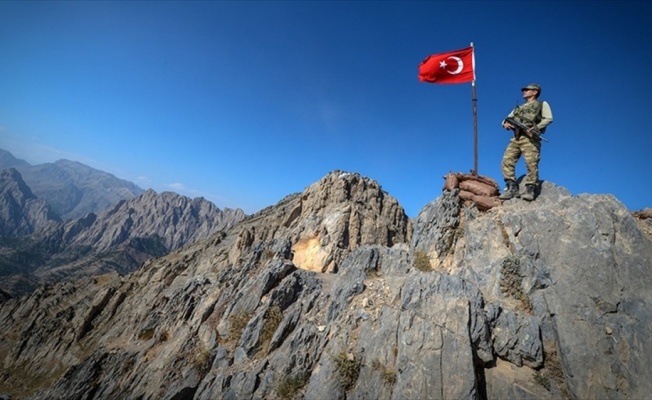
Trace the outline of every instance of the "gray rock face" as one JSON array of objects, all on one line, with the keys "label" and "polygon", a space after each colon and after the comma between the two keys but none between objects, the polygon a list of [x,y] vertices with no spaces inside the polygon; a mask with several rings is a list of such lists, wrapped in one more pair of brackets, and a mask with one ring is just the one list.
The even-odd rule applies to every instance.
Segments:
[{"label": "gray rock face", "polygon": [[652,243],[644,221],[638,220],[613,196],[575,196],[550,183],[544,183],[541,195],[533,203],[513,199],[486,212],[462,207],[456,192],[447,192],[425,207],[414,222],[408,219],[398,203],[375,182],[357,175],[335,171],[304,190],[240,222],[232,229],[150,262],[128,276],[106,275],[41,288],[26,298],[0,303],[0,392],[31,399],[67,398],[72,399],[256,399],[267,398],[340,399],[531,398],[645,398],[652,390],[651,351],[645,343],[652,332]]},{"label": "gray rock face", "polygon": [[[29,237],[21,239],[21,245],[16,246],[14,241],[5,246],[0,244],[0,276],[4,276],[0,287],[15,297],[32,291],[37,284],[60,282],[65,279],[102,274],[114,271],[122,275],[133,271],[149,258],[161,256],[187,245],[206,238],[218,231],[230,228],[245,217],[243,210],[221,209],[202,198],[191,199],[171,192],[157,193],[150,189],[137,198],[121,202],[97,215],[91,213],[82,218],[58,223],[51,223]],[[25,258],[24,253],[30,254],[29,259]]]},{"label": "gray rock face", "polygon": [[60,218],[53,212],[50,209],[46,202],[37,198],[23,180],[19,172],[13,168],[8,168],[0,172],[0,237],[4,237],[25,236],[45,227],[49,222],[59,222]]},{"label": "gray rock face", "polygon": [[112,249],[134,238],[158,237],[167,251],[176,250],[185,245],[207,237],[218,230],[227,229],[244,218],[245,214],[241,209],[233,210],[229,209],[221,210],[212,203],[202,198],[190,198],[170,192],[157,193],[151,189],[136,198],[122,201],[100,213],[96,216],[92,214],[74,221],[70,221],[61,227],[40,232],[37,237],[50,241],[56,240],[61,242],[60,247],[77,246],[92,246],[95,251],[102,252]]}]

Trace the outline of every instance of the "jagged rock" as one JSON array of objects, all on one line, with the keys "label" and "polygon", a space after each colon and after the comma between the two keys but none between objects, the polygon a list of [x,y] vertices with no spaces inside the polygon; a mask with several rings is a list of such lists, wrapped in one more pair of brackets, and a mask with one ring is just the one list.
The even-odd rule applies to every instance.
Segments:
[{"label": "jagged rock", "polygon": [[[648,268],[652,265],[652,246],[623,204],[611,196],[572,196],[564,189],[545,181],[537,201],[529,206],[523,202],[511,202],[483,218],[469,210],[461,215],[466,218],[463,237],[455,252],[464,249],[464,259],[451,268],[452,273],[476,283],[487,300],[504,299],[517,302],[512,309],[522,314],[529,309],[540,322],[544,356],[544,372],[552,385],[557,382],[561,392],[567,391],[577,398],[642,397],[646,389],[634,375],[652,373],[649,366],[642,364],[643,357],[629,355],[633,345],[640,356],[650,351],[635,344],[642,339],[641,332],[652,332],[650,307],[624,307],[625,304],[650,304],[652,276]],[[504,272],[505,259],[519,260],[518,276],[522,282],[520,290],[505,291],[500,285],[505,278],[494,271]],[[619,306],[605,308],[603,302]],[[616,335],[612,325],[620,327]],[[607,325],[613,334],[605,334]],[[599,306],[593,298],[599,299]]]},{"label": "jagged rock", "polygon": [[[170,192],[158,194],[151,189],[136,198],[121,202],[97,215],[91,213],[82,218],[58,223],[51,223],[21,242],[21,246],[0,246],[0,273],[3,277],[2,288],[14,296],[30,293],[39,283],[53,283],[68,279],[107,273],[113,271],[126,274],[133,271],[149,258],[165,255],[186,245],[208,237],[215,232],[229,228],[245,217],[241,209],[221,209],[202,198],[192,199]],[[24,253],[30,254],[31,259],[25,259]]]},{"label": "jagged rock", "polygon": [[60,218],[50,209],[46,202],[37,198],[23,180],[19,172],[13,168],[4,169],[0,174],[0,237],[6,237],[23,236],[31,234],[36,231],[43,228],[52,222],[59,222]]},{"label": "jagged rock", "polygon": [[[207,237],[218,230],[224,230],[244,218],[245,214],[241,209],[233,210],[229,209],[221,210],[212,203],[202,198],[193,199],[170,192],[157,193],[151,189],[134,199],[121,201],[97,215],[90,214],[83,218],[69,222],[61,228],[56,229],[61,239],[61,246],[77,246],[90,245],[98,252],[107,251],[136,237],[143,238],[156,236],[161,239],[162,244],[168,251],[178,249],[184,245]],[[41,237],[52,235],[52,230],[41,233]]]},{"label": "jagged rock", "polygon": [[[339,171],[334,171],[318,182],[308,187],[302,194],[289,196],[278,204],[280,219],[267,221],[250,227],[250,223],[239,232],[237,246],[231,254],[232,261],[251,248],[253,243],[273,240],[289,240],[291,246],[292,260],[297,267],[315,272],[336,272],[346,254],[361,245],[376,243],[388,246],[406,241],[411,233],[411,222],[396,200],[386,194],[376,182],[362,177],[358,174]],[[268,214],[264,210],[251,218],[255,221]]]},{"label": "jagged rock", "polygon": [[651,283],[652,245],[633,215],[612,196],[573,195],[547,181],[535,202],[511,201],[483,212],[464,206],[456,191],[448,191],[424,208],[412,225],[396,201],[368,178],[336,171],[313,185],[244,220],[230,230],[147,263],[128,276],[109,275],[45,287],[22,299],[12,299],[0,304],[0,324],[6,329],[0,337],[0,391],[27,398],[254,399],[266,398],[342,399],[469,398],[644,398],[652,389],[650,359],[652,352],[645,344],[652,331]]}]

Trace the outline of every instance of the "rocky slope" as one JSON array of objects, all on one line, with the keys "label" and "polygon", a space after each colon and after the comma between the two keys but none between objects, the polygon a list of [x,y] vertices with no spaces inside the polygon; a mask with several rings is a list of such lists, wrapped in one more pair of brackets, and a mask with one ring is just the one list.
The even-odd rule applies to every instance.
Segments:
[{"label": "rocky slope", "polygon": [[61,222],[60,218],[53,212],[45,201],[37,198],[23,180],[19,172],[15,168],[11,168],[0,171],[0,237],[6,237],[25,236],[33,233],[38,230],[42,229],[51,222]]},{"label": "rocky slope", "polygon": [[128,276],[106,275],[41,288],[27,298],[0,303],[0,393],[31,399],[217,399],[302,398],[306,399],[563,398],[645,398],[652,390],[652,349],[645,344],[652,333],[652,245],[649,220],[637,220],[617,199],[607,195],[573,196],[564,189],[545,182],[539,199],[530,203],[515,199],[484,212],[462,206],[457,190],[443,193],[410,222],[399,204],[375,182],[355,174],[336,171],[304,190],[201,242],[152,261]]},{"label": "rocky slope", "polygon": [[97,215],[91,213],[82,218],[56,223],[50,223],[26,238],[17,238],[0,240],[0,274],[3,278],[0,288],[14,297],[30,292],[39,284],[59,282],[65,279],[93,275],[115,271],[121,274],[132,272],[149,258],[161,256],[187,245],[206,238],[218,231],[230,228],[245,217],[241,209],[219,209],[212,203],[202,198],[191,199],[184,196],[169,192],[158,194],[151,189],[136,198],[122,201]]},{"label": "rocky slope", "polygon": [[97,215],[91,214],[83,218],[41,231],[36,236],[40,239],[45,240],[57,247],[82,246],[92,246],[95,251],[101,252],[109,250],[136,237],[158,237],[164,247],[169,251],[176,250],[185,245],[205,238],[216,231],[225,229],[234,225],[246,216],[241,209],[220,209],[210,202],[200,197],[192,199],[172,192],[157,193],[151,189],[134,199],[121,201]]},{"label": "rocky slope", "polygon": [[19,171],[23,179],[31,189],[34,195],[47,202],[53,211],[63,219],[74,219],[82,217],[89,213],[98,213],[122,200],[132,199],[145,191],[131,182],[117,178],[111,174],[90,167],[78,162],[66,160],[60,160],[53,163],[46,163],[33,166],[23,160],[15,158],[10,152],[0,149],[0,169],[13,168]]}]

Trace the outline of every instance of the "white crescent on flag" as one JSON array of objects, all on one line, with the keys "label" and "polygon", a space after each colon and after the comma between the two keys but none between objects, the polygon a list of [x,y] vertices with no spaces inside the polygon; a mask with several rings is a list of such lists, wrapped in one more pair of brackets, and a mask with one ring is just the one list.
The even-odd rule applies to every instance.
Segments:
[{"label": "white crescent on flag", "polygon": [[464,64],[460,57],[452,56],[450,57],[448,57],[448,59],[452,59],[456,61],[458,64],[458,66],[456,70],[452,71],[447,71],[449,74],[454,75],[459,74],[463,69],[464,68]]}]

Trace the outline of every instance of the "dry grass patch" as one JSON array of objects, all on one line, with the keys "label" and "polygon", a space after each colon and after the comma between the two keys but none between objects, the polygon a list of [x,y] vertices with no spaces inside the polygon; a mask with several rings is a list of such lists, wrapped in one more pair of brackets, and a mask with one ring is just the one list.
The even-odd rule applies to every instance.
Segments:
[{"label": "dry grass patch", "polygon": [[245,328],[252,317],[254,313],[246,313],[230,315],[228,319],[229,321],[229,329],[228,336],[229,340],[238,340],[241,336]]},{"label": "dry grass patch", "polygon": [[337,356],[333,357],[334,362],[336,363],[338,372],[345,390],[348,390],[354,386],[358,379],[361,365],[361,360],[359,360],[352,354],[348,354],[344,352],[340,352]]},{"label": "dry grass patch", "polygon": [[503,293],[507,296],[519,301],[522,309],[530,313],[532,312],[532,303],[529,297],[523,292],[522,285],[523,277],[520,271],[520,260],[514,257],[508,257],[503,260],[502,264],[500,286]]},{"label": "dry grass patch", "polygon": [[263,320],[263,324],[262,331],[260,337],[260,342],[263,349],[263,353],[267,353],[269,349],[269,345],[274,334],[276,330],[280,324],[283,318],[282,313],[280,307],[276,306],[271,306],[265,313]]},{"label": "dry grass patch", "polygon": [[417,251],[413,254],[415,255],[414,260],[413,266],[418,270],[426,272],[429,272],[433,270],[430,260],[427,254],[423,251]]},{"label": "dry grass patch", "polygon": [[308,381],[307,376],[300,374],[293,375],[286,376],[276,387],[276,392],[279,397],[283,399],[294,399],[302,388],[306,385]]},{"label": "dry grass patch", "polygon": [[372,361],[372,368],[380,373],[382,378],[385,383],[392,385],[396,382],[396,371],[392,368],[384,364],[377,360]]}]

